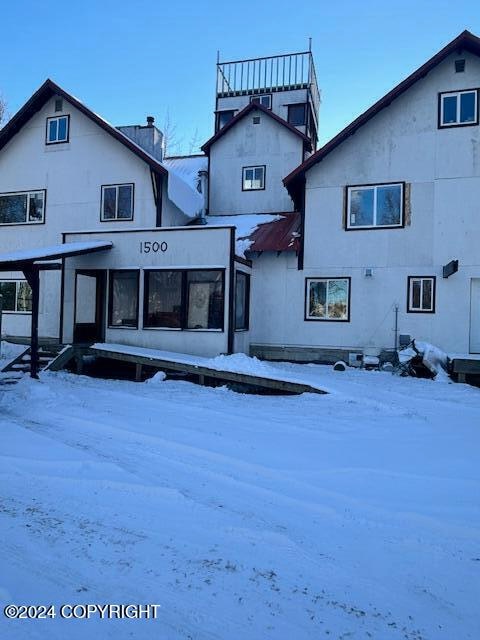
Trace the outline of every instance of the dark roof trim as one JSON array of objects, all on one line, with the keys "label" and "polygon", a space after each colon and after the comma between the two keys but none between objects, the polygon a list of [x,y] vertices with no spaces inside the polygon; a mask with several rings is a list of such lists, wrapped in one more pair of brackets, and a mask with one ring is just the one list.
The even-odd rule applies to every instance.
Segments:
[{"label": "dark roof trim", "polygon": [[305,173],[311,167],[322,160],[332,151],[384,108],[407,90],[415,83],[426,75],[436,66],[452,53],[460,49],[467,50],[480,56],[480,39],[469,31],[465,30],[425,63],[357,118],[315,153],[306,160],[282,180],[292,196],[297,194],[300,187],[298,181]]},{"label": "dark roof trim", "polygon": [[24,105],[11,119],[0,132],[0,150],[11,140],[30,119],[35,113],[39,111],[48,100],[55,95],[61,96],[87,117],[121,143],[146,163],[155,171],[160,174],[167,175],[168,171],[159,162],[117,129],[111,125],[51,80],[47,79],[44,83],[31,97]]},{"label": "dark roof trim", "polygon": [[312,144],[309,138],[288,122],[262,105],[254,102],[251,102],[243,109],[238,113],[200,148],[207,155],[211,146],[248,114],[255,110],[262,111],[283,126],[293,133],[299,136],[303,140],[305,147],[310,151],[312,147]]}]

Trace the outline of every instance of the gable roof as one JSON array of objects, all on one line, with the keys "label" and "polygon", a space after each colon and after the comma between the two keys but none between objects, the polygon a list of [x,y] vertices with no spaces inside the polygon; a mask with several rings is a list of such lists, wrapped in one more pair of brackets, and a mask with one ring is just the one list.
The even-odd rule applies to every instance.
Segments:
[{"label": "gable roof", "polygon": [[298,136],[303,140],[305,147],[309,150],[311,150],[312,146],[311,140],[294,126],[262,105],[251,101],[247,106],[238,113],[200,148],[204,153],[208,154],[211,146],[219,139],[223,136],[233,127],[248,114],[255,110],[261,111],[276,121],[290,131]]},{"label": "gable roof", "polygon": [[425,76],[435,67],[453,52],[460,50],[466,50],[480,56],[480,38],[466,30],[458,36],[426,62],[358,117],[283,179],[283,183],[294,200],[301,189],[306,171],[319,162],[344,141],[394,100],[405,92],[414,84]]},{"label": "gable roof", "polygon": [[117,140],[150,166],[150,168],[160,174],[167,175],[168,171],[162,164],[124,134],[88,108],[81,102],[63,89],[51,80],[47,79],[25,104],[9,121],[0,131],[0,150],[13,138],[33,115],[40,110],[49,99],[56,95],[62,97],[74,106],[78,110]]}]

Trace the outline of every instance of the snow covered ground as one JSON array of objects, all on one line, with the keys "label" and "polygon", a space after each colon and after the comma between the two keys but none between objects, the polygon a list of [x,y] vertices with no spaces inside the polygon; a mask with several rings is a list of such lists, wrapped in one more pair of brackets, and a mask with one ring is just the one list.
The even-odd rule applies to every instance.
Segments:
[{"label": "snow covered ground", "polygon": [[329,366],[269,365],[328,388],[330,394],[283,397],[238,395],[223,388],[203,388],[185,382],[156,380],[147,384],[93,379],[61,373],[42,374],[38,383],[26,377],[11,385],[0,385],[0,602],[4,604],[153,603],[162,605],[156,620],[0,620],[1,639],[48,639],[263,640],[349,639],[464,640],[480,638],[480,464],[480,389],[445,382],[396,378],[387,373],[357,371],[333,372]]}]

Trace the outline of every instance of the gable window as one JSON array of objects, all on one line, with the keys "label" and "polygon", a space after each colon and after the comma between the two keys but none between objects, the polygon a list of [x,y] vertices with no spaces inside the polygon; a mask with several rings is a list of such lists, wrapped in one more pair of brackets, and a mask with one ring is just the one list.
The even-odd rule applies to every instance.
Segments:
[{"label": "gable window", "polygon": [[306,104],[289,104],[288,107],[288,122],[295,126],[301,126],[306,124]]},{"label": "gable window", "polygon": [[428,313],[435,313],[435,286],[436,280],[435,276],[425,277],[410,276],[412,277],[408,277],[408,303],[407,312]]},{"label": "gable window", "polygon": [[138,328],[138,311],[139,289],[139,270],[117,270],[115,271],[110,271],[109,292],[109,328]]},{"label": "gable window", "polygon": [[249,304],[250,282],[250,276],[244,272],[236,271],[235,290],[235,330],[241,331],[241,330],[249,330]]},{"label": "gable window", "polygon": [[8,225],[9,224],[32,224],[45,222],[44,221],[45,190],[35,191],[20,192],[0,194],[0,224]]},{"label": "gable window", "polygon": [[133,220],[134,184],[121,184],[119,185],[106,185],[102,186],[101,208],[101,221],[124,220]]},{"label": "gable window", "polygon": [[403,225],[403,216],[404,200],[403,196],[404,188],[403,182],[388,184],[347,187],[347,204],[346,229],[352,229],[388,227],[399,227]]},{"label": "gable window", "polygon": [[479,120],[478,115],[478,90],[461,91],[439,94],[439,128],[447,127],[478,124]]},{"label": "gable window", "polygon": [[243,167],[243,173],[242,190],[246,191],[255,190],[261,190],[265,189],[265,166],[247,167]]},{"label": "gable window", "polygon": [[144,328],[151,328],[201,330],[223,330],[224,320],[224,270],[153,270],[145,273],[144,300]]},{"label": "gable window", "polygon": [[0,281],[0,295],[2,295],[2,312],[23,313],[30,313],[32,308],[32,296],[31,289],[27,282],[23,280],[18,280],[14,281]]},{"label": "gable window", "polygon": [[225,126],[235,115],[235,110],[225,110],[221,111],[218,111],[216,115],[216,129],[217,131]]},{"label": "gable window", "polygon": [[46,144],[54,144],[68,142],[69,138],[69,114],[64,116],[59,116],[47,118],[46,127]]},{"label": "gable window", "polygon": [[250,96],[250,102],[253,103],[259,104],[264,107],[268,109],[271,109],[271,104],[272,98],[271,94],[266,94],[262,95]]},{"label": "gable window", "polygon": [[349,321],[350,317],[350,277],[346,278],[306,278],[305,320]]}]

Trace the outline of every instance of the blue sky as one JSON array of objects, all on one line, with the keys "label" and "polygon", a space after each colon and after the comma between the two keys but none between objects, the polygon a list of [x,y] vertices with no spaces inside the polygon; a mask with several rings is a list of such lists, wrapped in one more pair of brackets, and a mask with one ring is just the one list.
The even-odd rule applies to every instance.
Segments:
[{"label": "blue sky", "polygon": [[89,0],[65,2],[19,0],[2,6],[2,37],[0,41],[0,91],[7,101],[10,114],[14,113],[46,78],[50,77],[112,123],[118,125],[142,123],[151,113],[161,129],[168,112],[183,139],[183,152],[188,150],[196,130],[202,143],[212,134],[215,85],[216,51],[220,49],[222,61],[305,50],[311,36],[322,101],[320,116],[320,142],[324,143],[364,110],[465,28],[480,35],[480,1],[385,0],[325,2],[321,0],[270,0],[236,3],[221,1],[135,1]]}]

